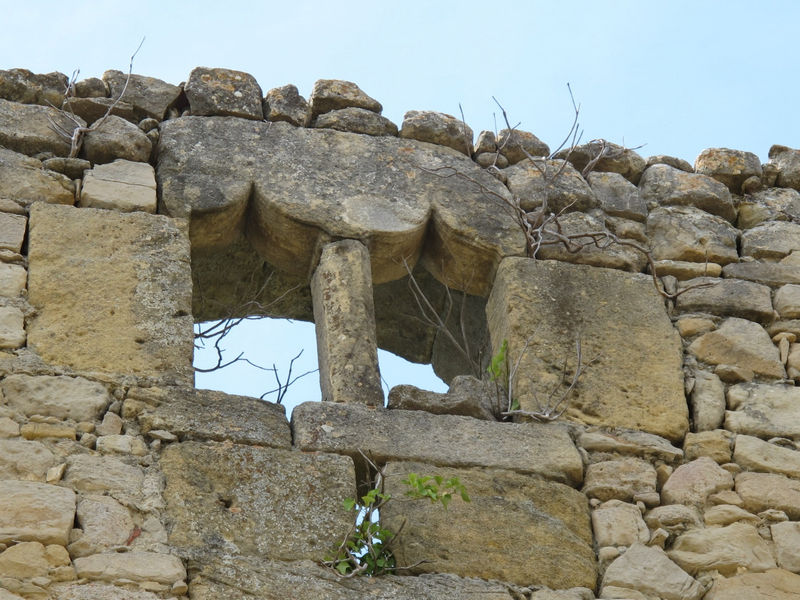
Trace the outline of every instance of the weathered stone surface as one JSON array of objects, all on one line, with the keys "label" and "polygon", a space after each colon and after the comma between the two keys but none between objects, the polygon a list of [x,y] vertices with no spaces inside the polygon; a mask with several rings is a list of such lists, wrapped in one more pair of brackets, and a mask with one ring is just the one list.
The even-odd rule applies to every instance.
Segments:
[{"label": "weathered stone surface", "polygon": [[497,138],[496,145],[501,155],[507,160],[509,165],[515,164],[531,156],[536,156],[547,157],[550,153],[549,147],[536,136],[532,133],[517,129],[502,129]]},{"label": "weathered stone surface", "polygon": [[374,305],[368,247],[356,240],[343,240],[328,244],[323,248],[319,264],[312,277],[311,284],[319,366],[322,401],[366,404],[370,406],[383,406],[384,400],[378,364]]},{"label": "weathered stone surface", "polygon": [[387,407],[391,409],[406,410],[418,410],[443,415],[457,415],[492,421],[496,420],[495,414],[496,404],[496,392],[494,384],[482,381],[470,376],[457,376],[453,380],[447,393],[443,394],[432,392],[418,388],[412,385],[399,385],[392,388],[389,393]]},{"label": "weathered stone surface", "polygon": [[184,92],[189,103],[191,114],[209,116],[229,116],[259,120],[263,118],[262,105],[262,91],[255,78],[251,75],[244,72],[221,68],[197,67],[191,71],[189,78],[184,87]]},{"label": "weathered stone surface", "polygon": [[497,141],[495,133],[492,131],[485,130],[480,132],[475,143],[474,151],[476,156],[480,154],[497,154]]},{"label": "weathered stone surface", "polygon": [[704,456],[676,468],[662,488],[661,493],[664,504],[689,504],[697,506],[704,505],[708,496],[719,491],[733,488],[734,483],[733,476],[727,471],[723,469],[711,458]]},{"label": "weathered stone surface", "polygon": [[118,159],[111,163],[97,166],[86,174],[81,190],[80,206],[84,207],[112,209],[127,212],[138,210],[155,214],[157,206],[155,173],[152,166],[144,162],[134,162],[122,159]]},{"label": "weathered stone surface", "polygon": [[27,440],[31,440],[47,438],[63,438],[71,440],[76,440],[76,430],[73,426],[55,423],[27,423],[21,426],[20,431],[21,436]]},{"label": "weathered stone surface", "polygon": [[0,179],[3,183],[2,196],[26,206],[38,201],[61,204],[72,204],[74,200],[74,185],[68,178],[58,173],[43,169],[41,161],[7,149],[0,147]]},{"label": "weathered stone surface", "polygon": [[314,122],[314,127],[332,129],[347,132],[377,136],[398,136],[398,127],[387,118],[381,115],[363,108],[349,107],[344,109],[334,110],[318,116]]},{"label": "weathered stone surface", "polygon": [[726,265],[723,270],[724,277],[729,278],[735,278],[752,281],[761,284],[772,286],[777,286],[785,284],[796,284],[800,283],[800,266],[793,265],[758,262],[744,262],[742,263],[734,263]]},{"label": "weathered stone surface", "polygon": [[800,479],[800,452],[769,443],[756,437],[740,434],[735,437],[734,456],[734,461],[746,470],[777,473]]},{"label": "weathered stone surface", "polygon": [[448,147],[471,156],[473,148],[472,144],[473,138],[473,132],[466,123],[448,114],[432,111],[409,111],[405,113],[399,136],[403,138],[412,139]]},{"label": "weathered stone surface", "polygon": [[800,150],[792,149],[788,147],[779,145],[773,145],[769,151],[769,156],[770,162],[776,166],[778,171],[776,182],[776,186],[792,188],[796,190],[800,190]]},{"label": "weathered stone surface", "polygon": [[[124,589],[111,584],[107,584],[96,582],[84,583],[64,583],[52,585],[48,589],[54,600],[121,600],[120,593],[125,600],[159,600],[160,596],[148,591],[131,589]],[[1,595],[0,600],[5,600]]]},{"label": "weathered stone surface", "polygon": [[309,101],[312,117],[331,111],[351,107],[363,108],[378,113],[382,112],[382,107],[380,103],[366,94],[354,83],[348,81],[320,79],[315,82]]},{"label": "weathered stone surface", "polygon": [[187,388],[139,388],[129,391],[128,399],[138,400],[144,404],[135,414],[142,432],[146,434],[154,430],[166,430],[177,436],[180,440],[221,441],[229,440],[234,443],[286,448],[291,448],[291,434],[283,406],[253,398],[226,394],[222,392]]},{"label": "weathered stone surface", "polygon": [[593,167],[592,171],[619,173],[634,184],[638,184],[646,165],[645,160],[636,152],[619,145],[603,140],[596,140],[571,148],[564,148],[556,154],[556,158],[566,158],[582,173],[589,163],[601,155]]},{"label": "weathered stone surface", "polygon": [[738,229],[749,229],[767,221],[791,221],[800,217],[800,194],[797,190],[786,188],[769,188],[754,193],[739,203],[737,225]]},{"label": "weathered stone surface", "polygon": [[0,479],[12,479],[38,481],[44,481],[48,469],[55,464],[56,460],[52,452],[40,442],[9,439],[0,439]]},{"label": "weathered stone surface", "polygon": [[76,514],[77,520],[82,530],[82,535],[68,546],[69,553],[74,558],[111,551],[116,547],[125,546],[129,536],[134,528],[134,523],[129,510],[122,505],[116,500],[108,496],[98,495],[86,495],[79,499]]},{"label": "weathered stone surface", "polygon": [[[674,441],[681,439],[688,428],[688,411],[683,389],[681,340],[666,314],[663,302],[647,276],[556,262],[509,258],[502,263],[486,308],[494,351],[498,350],[504,339],[509,341],[509,357],[516,361],[526,341],[530,343],[520,363],[520,372],[527,375],[516,382],[516,395],[523,410],[537,410],[530,381],[537,381],[540,393],[559,383],[565,358],[574,364],[576,338],[581,339],[583,359],[598,358],[586,371],[576,386],[566,416],[582,423],[642,430]],[[625,329],[618,326],[619,322],[626,322]]]},{"label": "weathered stone surface", "polygon": [[647,158],[646,168],[656,164],[663,164],[668,165],[676,169],[690,173],[694,172],[693,166],[686,160],[666,155],[654,155]]},{"label": "weathered stone surface", "polygon": [[743,573],[730,578],[718,578],[714,580],[714,584],[703,600],[792,600],[800,596],[800,576],[791,573],[782,569],[772,569],[764,573]]},{"label": "weathered stone surface", "polygon": [[26,69],[15,68],[8,70],[0,70],[0,98],[11,101],[28,104],[39,104],[44,105],[51,104],[57,106],[61,105],[68,82],[67,76],[59,72],[53,72],[45,74],[35,74]]},{"label": "weathered stone surface", "polygon": [[348,457],[320,454],[303,454],[287,450],[230,444],[186,442],[169,445],[163,452],[160,464],[166,478],[165,498],[167,502],[167,514],[172,524],[169,542],[187,555],[199,555],[208,552],[240,553],[282,560],[305,559],[318,560],[328,550],[343,539],[352,525],[352,516],[342,509],[342,502],[355,494],[355,475],[352,461]]},{"label": "weathered stone surface", "polygon": [[263,110],[264,118],[269,121],[285,121],[297,126],[306,126],[310,119],[310,109],[307,102],[300,94],[295,85],[289,84],[268,91],[263,102]]},{"label": "weathered stone surface", "polygon": [[586,178],[599,203],[599,207],[608,215],[626,218],[639,222],[645,222],[647,218],[647,208],[645,202],[641,199],[638,188],[625,179],[621,174],[609,172],[590,172]]},{"label": "weathered stone surface", "polygon": [[722,183],[704,175],[688,173],[663,164],[657,164],[648,168],[644,173],[639,184],[641,197],[647,203],[664,206],[691,206],[721,217],[730,222],[734,221],[736,217],[736,212],[730,192]]},{"label": "weathered stone surface", "polygon": [[5,349],[13,349],[22,347],[25,344],[26,336],[24,325],[24,316],[22,312],[19,308],[12,306],[2,306],[0,309],[0,348]]},{"label": "weathered stone surface", "polygon": [[775,545],[775,555],[778,566],[789,571],[796,573],[800,573],[800,536],[800,522],[795,521],[787,522],[771,524],[770,528],[772,539]]},{"label": "weathered stone surface", "polygon": [[737,194],[741,193],[742,185],[746,179],[753,176],[761,178],[762,170],[760,159],[754,153],[724,148],[710,148],[702,151],[695,161],[694,169],[696,173],[709,176],[724,184],[732,193]]},{"label": "weathered stone surface", "polygon": [[97,554],[85,557],[75,558],[74,564],[78,577],[87,579],[113,582],[123,580],[138,582],[152,581],[170,585],[186,578],[186,571],[180,559],[176,556],[150,552],[133,551],[124,553],[115,553]]},{"label": "weathered stone surface", "polygon": [[142,439],[134,436],[117,434],[115,435],[107,435],[99,436],[96,441],[96,450],[102,454],[117,454],[139,456],[144,456],[147,452],[147,447]]},{"label": "weathered stone surface", "polygon": [[725,420],[725,428],[733,432],[765,438],[778,437],[800,438],[800,389],[790,385],[774,385],[751,383],[743,383],[730,387],[727,394],[728,409]]},{"label": "weathered stone surface", "polygon": [[[71,567],[69,556],[62,546],[54,545],[53,544],[46,546],[39,542],[19,542],[0,553],[0,572],[3,576],[20,580],[39,578],[51,578],[56,580],[75,579],[75,574]],[[0,600],[4,597],[0,596]]]},{"label": "weathered stone surface", "polygon": [[689,347],[689,351],[702,361],[714,365],[726,364],[734,365],[752,370],[756,374],[775,379],[783,379],[786,375],[780,359],[778,348],[774,345],[766,331],[758,324],[748,320],[732,317],[725,320],[719,328],[696,339]]},{"label": "weathered stone surface", "polygon": [[771,509],[784,511],[791,520],[800,520],[800,481],[794,480],[778,474],[743,472],[736,476],[736,491],[742,498],[744,508],[753,513],[757,513]]},{"label": "weathered stone surface", "polygon": [[703,370],[698,370],[694,372],[695,384],[691,394],[691,404],[693,428],[695,432],[714,430],[720,427],[724,419],[726,406],[725,397],[725,387],[717,375]]},{"label": "weathered stone surface", "polygon": [[648,463],[638,458],[627,458],[618,460],[609,460],[591,464],[587,467],[583,490],[587,496],[604,501],[615,499],[623,501],[632,501],[636,495],[652,493],[656,491],[656,470]]},{"label": "weathered stone surface", "polygon": [[[587,500],[581,493],[565,485],[507,471],[436,468],[426,464],[389,462],[387,466],[386,490],[393,496],[401,497],[407,488],[401,481],[409,473],[457,477],[468,491],[471,502],[465,503],[459,498],[450,503],[446,512],[431,502],[389,502],[381,511],[381,518],[388,528],[396,532],[404,521],[405,526],[394,547],[398,565],[411,565],[435,556],[436,561],[419,563],[411,572],[448,572],[463,576],[503,580],[525,585],[536,584],[556,588],[579,586],[594,588],[597,577]],[[505,515],[499,522],[497,514]]]},{"label": "weathered stone surface", "polygon": [[683,452],[661,437],[640,431],[616,429],[609,431],[586,431],[578,437],[578,445],[588,451],[599,452],[611,452],[637,456],[652,460],[662,460],[666,462],[673,462],[683,457]]},{"label": "weathered stone surface", "polygon": [[642,513],[636,505],[616,500],[609,500],[595,508],[591,514],[594,536],[598,547],[611,546],[629,546],[636,542],[647,543],[651,537],[647,526],[642,518]]},{"label": "weathered stone surface", "polygon": [[698,600],[703,596],[704,590],[700,584],[668,558],[664,551],[656,547],[649,547],[638,543],[633,545],[610,565],[603,576],[601,590],[601,597],[605,597],[602,590],[610,586],[635,590],[647,595],[670,600]]},{"label": "weathered stone surface", "polygon": [[181,88],[158,79],[132,73],[126,89],[125,85],[129,74],[114,70],[105,71],[102,78],[108,87],[112,99],[117,99],[125,88],[123,100],[133,105],[140,117],[151,117],[160,121],[164,119],[167,110],[178,98],[182,92]]},{"label": "weathered stone surface", "polygon": [[16,214],[0,213],[0,249],[6,249],[18,253],[20,252],[26,231],[27,219],[25,216]]},{"label": "weathered stone surface", "polygon": [[[39,311],[28,327],[28,344],[46,361],[75,368],[125,374],[169,377],[192,384],[193,324],[191,313],[191,282],[188,238],[175,221],[167,217],[139,212],[128,213],[37,204],[32,208],[29,237],[29,301]],[[99,294],[102,289],[115,290],[113,295]],[[87,246],[87,237],[94,242]]]},{"label": "weathered stone surface", "polygon": [[760,525],[760,518],[734,504],[722,504],[707,508],[704,512],[704,521],[707,526],[712,526],[717,525],[722,526],[726,526],[739,521],[754,525]]},{"label": "weathered stone surface", "polygon": [[72,490],[43,483],[22,481],[0,480],[0,504],[3,508],[0,512],[0,543],[7,544],[18,541],[37,541],[43,544],[53,544],[66,545],[74,521],[75,509],[75,494]]},{"label": "weathered stone surface", "polygon": [[512,600],[513,596],[503,584],[479,579],[461,578],[451,574],[422,574],[418,576],[387,575],[376,578],[368,577],[357,577],[345,579],[311,561],[285,562],[272,561],[251,557],[237,557],[225,556],[198,566],[198,572],[190,583],[190,595],[193,600],[217,600],[221,598],[265,598],[303,600],[360,600],[371,597],[387,600],[406,600],[410,598],[422,600],[462,600],[466,598],[479,598],[483,600]]},{"label": "weathered stone surface", "polygon": [[111,115],[100,124],[100,126],[85,135],[82,153],[84,157],[93,163],[109,163],[118,159],[122,159],[135,162],[148,162],[151,153],[152,144],[149,138],[135,125],[119,117]]},{"label": "weathered stone surface", "polygon": [[773,301],[774,307],[782,319],[796,319],[800,318],[800,285],[794,284],[787,284],[778,289],[775,293]]},{"label": "weathered stone surface", "polygon": [[[407,274],[400,258],[407,257],[412,267],[428,229],[425,264],[438,279],[468,288],[468,292],[486,295],[501,256],[523,252],[524,242],[518,227],[504,212],[499,198],[510,197],[505,187],[469,159],[430,145],[390,137],[358,136],[330,130],[304,129],[281,123],[267,123],[211,117],[187,117],[168,121],[161,129],[157,177],[162,193],[162,211],[176,217],[191,217],[191,236],[193,248],[225,245],[239,236],[248,204],[252,210],[248,231],[251,242],[271,264],[291,274],[308,278],[318,259],[319,247],[331,239],[361,239],[369,247],[374,284],[394,280]],[[486,211],[487,199],[478,186],[460,178],[443,178],[424,170],[448,167],[466,174],[497,194],[498,210]]]},{"label": "weathered stone surface", "polygon": [[686,571],[694,575],[701,571],[716,570],[724,576],[733,576],[742,568],[749,571],[760,572],[777,567],[769,545],[758,533],[754,525],[739,522],[723,527],[709,527],[686,532],[677,538],[668,554],[670,558]]},{"label": "weathered stone surface", "polygon": [[758,259],[774,260],[783,258],[792,252],[800,249],[800,223],[776,221],[770,221],[742,232],[741,239],[741,256],[748,256]]},{"label": "weathered stone surface", "polygon": [[461,416],[433,415],[417,411],[383,410],[354,405],[306,402],[296,407],[292,415],[294,445],[305,451],[335,452],[358,457],[360,448],[375,461],[398,460],[417,461],[452,467],[493,467],[540,475],[556,481],[579,484],[583,477],[583,466],[578,452],[564,428],[554,424],[544,425],[488,422]]},{"label": "weathered stone surface", "polygon": [[547,201],[547,211],[556,213],[563,210],[576,211],[585,211],[598,206],[599,200],[589,185],[572,165],[561,160],[552,160],[538,159],[535,163],[527,159],[504,170],[510,191],[520,200],[520,206],[527,211],[533,211]]},{"label": "weathered stone surface", "polygon": [[705,312],[721,316],[737,317],[766,324],[773,320],[773,312],[770,287],[753,282],[737,279],[720,279],[708,277],[702,277],[681,282],[678,290],[686,290],[676,299],[676,309],[682,312]]},{"label": "weathered stone surface", "polygon": [[690,206],[657,207],[650,212],[647,218],[647,234],[650,240],[654,259],[698,262],[702,263],[709,262],[723,265],[733,262],[737,262],[739,258],[737,248],[738,231],[723,219]]},{"label": "weathered stone surface", "polygon": [[683,531],[689,528],[702,526],[702,521],[699,510],[695,507],[678,504],[664,504],[647,512],[644,517],[646,523],[652,529],[662,528],[672,533]]},{"label": "weathered stone surface", "polygon": [[644,246],[649,243],[646,233],[646,228],[644,224],[639,222],[624,218],[605,215],[599,211],[594,214],[594,217],[604,221],[608,230],[621,238],[629,238],[641,242]]},{"label": "weathered stone surface", "polygon": [[65,175],[72,180],[83,178],[84,171],[91,168],[91,163],[85,159],[64,157],[54,157],[43,160],[41,164],[46,169],[54,171]]},{"label": "weathered stone surface", "polygon": [[[26,104],[21,104],[0,99],[0,145],[9,150],[25,154],[32,155],[42,152],[50,152],[58,156],[67,156],[70,151],[70,140],[55,131],[51,124],[51,120],[71,134],[76,125],[68,118],[57,110],[50,107]],[[78,118],[81,127],[86,125],[82,119]]]},{"label": "weathered stone surface", "polygon": [[[731,462],[732,458],[732,450],[733,436],[729,431],[722,429],[716,429],[712,431],[701,431],[697,433],[687,433],[684,444],[684,450],[687,461],[692,461],[702,456],[707,456],[719,464],[723,464]],[[724,406],[724,394],[723,396],[723,408]]]},{"label": "weathered stone surface", "polygon": [[144,478],[144,472],[140,467],[127,464],[120,459],[109,456],[83,455],[72,455],[67,458],[67,467],[64,477],[64,482],[79,491],[88,493],[99,492],[108,492],[116,496],[137,497],[141,495]]},{"label": "weathered stone surface", "polygon": [[70,98],[65,107],[84,120],[90,125],[109,114],[118,117],[135,124],[138,120],[133,106],[127,102],[123,101],[117,102],[113,99],[104,97],[100,98]]},{"label": "weathered stone surface", "polygon": [[103,385],[80,377],[11,375],[0,382],[0,387],[7,404],[21,413],[29,416],[36,414],[77,421],[93,421],[99,417],[111,401],[111,397]]}]

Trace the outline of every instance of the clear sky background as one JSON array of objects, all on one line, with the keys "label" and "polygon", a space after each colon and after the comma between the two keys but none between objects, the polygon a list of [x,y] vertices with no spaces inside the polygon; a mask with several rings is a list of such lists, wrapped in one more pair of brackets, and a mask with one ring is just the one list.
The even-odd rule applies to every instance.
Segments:
[{"label": "clear sky background", "polygon": [[[460,103],[474,132],[495,127],[493,95],[503,103],[513,121],[554,147],[560,143],[571,123],[572,109],[566,85],[568,81],[580,106],[584,141],[600,137],[640,148],[641,155],[668,154],[692,161],[706,147],[729,147],[756,153],[765,162],[772,143],[800,147],[800,55],[797,47],[800,1],[777,1],[597,1],[507,0],[495,6],[470,0],[381,2],[296,0],[292,2],[192,1],[27,2],[0,0],[3,28],[0,38],[0,69],[21,67],[40,72],[81,70],[81,77],[100,76],[107,69],[127,70],[129,58],[143,36],[147,38],[135,61],[134,72],[176,83],[185,81],[194,66],[226,67],[254,74],[263,90],[293,82],[306,98],[318,78],[350,79],[385,106],[383,114],[399,125],[406,110],[437,110],[458,116]],[[291,357],[305,347],[303,371],[316,365],[312,325],[284,333],[252,330],[230,344],[263,364],[285,370]],[[258,396],[269,388],[271,374],[218,373],[212,381],[198,378],[198,385]],[[437,382],[406,367],[392,369],[382,357],[381,366],[389,385],[413,383],[430,389]],[[309,376],[286,397],[297,402],[318,397],[317,375]]]}]

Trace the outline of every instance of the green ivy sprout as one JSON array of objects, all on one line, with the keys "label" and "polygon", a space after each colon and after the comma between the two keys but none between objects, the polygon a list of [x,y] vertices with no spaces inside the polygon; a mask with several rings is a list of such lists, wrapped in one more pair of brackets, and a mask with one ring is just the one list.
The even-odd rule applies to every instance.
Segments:
[{"label": "green ivy sprout", "polygon": [[[362,456],[367,460],[376,473],[375,486],[358,500],[350,498],[343,501],[345,511],[353,513],[353,525],[339,546],[328,552],[323,561],[324,565],[330,567],[342,577],[351,577],[357,575],[376,576],[393,573],[398,569],[412,567],[398,567],[390,547],[400,534],[402,526],[396,533],[380,525],[379,511],[393,497],[384,490],[385,475],[383,470],[361,452]],[[445,480],[442,476],[421,476],[411,472],[403,482],[409,488],[404,494],[411,500],[429,499],[432,503],[440,503],[446,509],[454,494],[458,494],[466,502],[471,501],[465,489],[456,476]]]}]

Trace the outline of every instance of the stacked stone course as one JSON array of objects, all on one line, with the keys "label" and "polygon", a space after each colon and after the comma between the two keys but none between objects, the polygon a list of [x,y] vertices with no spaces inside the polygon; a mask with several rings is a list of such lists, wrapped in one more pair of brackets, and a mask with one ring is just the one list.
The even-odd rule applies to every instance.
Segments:
[{"label": "stacked stone course", "polygon": [[[436,112],[410,111],[399,128],[381,115],[382,105],[350,81],[320,80],[307,101],[290,84],[264,92],[251,75],[224,69],[197,68],[180,87],[135,74],[118,103],[127,75],[117,71],[69,85],[64,75],[0,70],[0,599],[315,598],[524,598],[528,600],[797,598],[800,594],[800,294],[800,150],[774,145],[765,165],[752,153],[719,148],[706,149],[694,163],[595,143],[554,154],[531,132],[474,133],[460,120]],[[280,405],[192,387],[193,322],[259,313],[315,321],[324,402],[300,404],[288,421]],[[404,473],[459,476],[473,501],[454,501],[447,511],[422,503],[389,503],[381,516],[387,526],[404,530],[394,549],[399,564],[417,566],[383,578],[343,579],[318,564],[352,526],[341,502],[364,488],[368,474],[361,451],[386,468],[388,492],[401,497]],[[419,322],[406,268],[437,307],[447,306],[443,285],[465,293],[464,325],[474,349],[488,329],[492,354],[505,342],[519,369],[512,389],[522,411],[535,412],[547,390],[560,385],[564,360],[573,371],[577,338],[587,366],[561,419],[545,423],[499,420],[494,386],[467,375],[468,363],[449,346],[444,332]],[[506,208],[516,198],[532,214],[546,202],[568,234],[604,229],[649,248],[656,277],[671,298],[658,294],[645,255],[623,245],[573,252],[554,244],[527,259],[523,233]],[[377,346],[432,365],[452,385],[446,395],[398,385],[383,408]],[[93,124],[77,157],[52,125]]]}]

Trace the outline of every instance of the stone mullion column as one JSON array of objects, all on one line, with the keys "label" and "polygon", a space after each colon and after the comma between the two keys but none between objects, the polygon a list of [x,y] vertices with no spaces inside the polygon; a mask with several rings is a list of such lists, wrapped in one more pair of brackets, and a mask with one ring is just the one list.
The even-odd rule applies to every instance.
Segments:
[{"label": "stone mullion column", "polygon": [[364,404],[371,406],[383,406],[383,395],[378,365],[375,318],[369,252],[362,242],[354,240],[343,240],[328,244],[323,248],[319,264],[312,278],[311,287],[317,342],[320,378],[323,401]]}]

